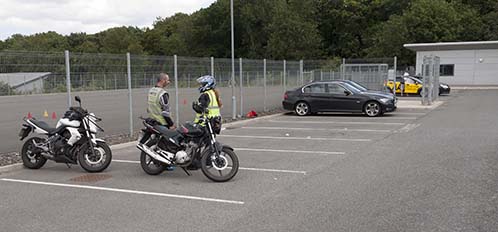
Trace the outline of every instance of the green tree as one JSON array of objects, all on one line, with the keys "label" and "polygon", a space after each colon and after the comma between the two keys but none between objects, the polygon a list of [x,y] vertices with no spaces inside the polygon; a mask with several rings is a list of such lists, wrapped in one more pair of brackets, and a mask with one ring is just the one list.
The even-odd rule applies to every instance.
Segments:
[{"label": "green tree", "polygon": [[484,36],[483,36],[485,40],[498,40],[498,2],[493,3],[495,4],[491,4],[489,5],[493,6],[493,10],[490,11],[486,14],[482,16],[482,22],[484,26],[482,28]]},{"label": "green tree", "polygon": [[318,32],[316,23],[311,20],[307,20],[301,17],[298,11],[293,11],[290,4],[285,1],[276,1],[277,3],[270,26],[269,24],[270,37],[268,43],[268,50],[267,57],[277,59],[292,59],[317,58],[321,56],[321,38]]},{"label": "green tree", "polygon": [[16,50],[42,51],[61,51],[66,50],[70,48],[67,38],[64,36],[52,31],[43,33],[39,33],[29,36],[25,36],[18,34],[13,35],[5,41],[7,45],[7,49]]},{"label": "green tree", "polygon": [[469,8],[465,8],[457,3],[453,3],[442,0],[415,0],[404,14],[400,16],[394,15],[386,22],[378,26],[376,32],[373,37],[374,41],[372,46],[367,51],[370,56],[386,57],[387,56],[397,56],[401,58],[400,63],[413,64],[414,58],[414,53],[402,47],[407,43],[419,43],[467,40],[476,40],[480,38],[479,29],[482,25],[482,21],[480,21],[477,11]]},{"label": "green tree", "polygon": [[191,19],[187,14],[178,13],[171,17],[167,18],[158,18],[153,25],[153,29],[147,29],[144,34],[142,42],[143,47],[149,54],[160,55],[171,55],[175,54],[180,55],[189,55],[188,39],[192,33],[191,29],[192,27]]},{"label": "green tree", "polygon": [[240,47],[237,47],[237,51],[239,52],[240,56],[252,58],[266,58],[267,54],[268,44],[271,32],[269,27],[273,19],[275,1],[259,0],[248,0],[243,2],[243,3],[240,9],[239,27],[235,30],[240,32]]},{"label": "green tree", "polygon": [[106,53],[124,53],[129,52],[135,54],[139,54],[143,53],[143,48],[140,42],[140,38],[143,36],[143,31],[135,27],[116,27],[104,31],[99,33],[95,35],[98,39],[100,46],[100,51]]}]

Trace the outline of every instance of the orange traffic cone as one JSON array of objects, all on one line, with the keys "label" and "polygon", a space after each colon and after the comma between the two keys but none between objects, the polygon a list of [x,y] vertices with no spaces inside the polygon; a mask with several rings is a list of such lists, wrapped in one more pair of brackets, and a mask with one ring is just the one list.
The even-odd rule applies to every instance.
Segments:
[{"label": "orange traffic cone", "polygon": [[187,104],[187,100],[185,98],[183,101],[184,106],[185,105]]},{"label": "orange traffic cone", "polygon": [[47,110],[45,110],[43,116],[48,118],[49,115],[48,114]]},{"label": "orange traffic cone", "polygon": [[55,120],[56,119],[57,119],[56,113],[54,112],[53,111],[52,116],[51,118]]},{"label": "orange traffic cone", "polygon": [[29,111],[27,117],[28,119],[32,119],[33,118],[31,113]]}]

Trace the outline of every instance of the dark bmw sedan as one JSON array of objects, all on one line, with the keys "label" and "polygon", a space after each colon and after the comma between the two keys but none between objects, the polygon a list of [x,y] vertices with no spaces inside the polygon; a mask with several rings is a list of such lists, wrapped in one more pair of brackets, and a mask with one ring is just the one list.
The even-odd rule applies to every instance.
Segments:
[{"label": "dark bmw sedan", "polygon": [[381,115],[387,112],[393,112],[396,108],[396,103],[397,99],[392,94],[375,91],[360,89],[351,84],[346,81],[321,81],[310,83],[296,89],[288,91],[284,94],[283,108],[287,110],[294,111],[297,115],[302,116],[318,112],[353,112],[364,113],[368,116],[373,117]]}]

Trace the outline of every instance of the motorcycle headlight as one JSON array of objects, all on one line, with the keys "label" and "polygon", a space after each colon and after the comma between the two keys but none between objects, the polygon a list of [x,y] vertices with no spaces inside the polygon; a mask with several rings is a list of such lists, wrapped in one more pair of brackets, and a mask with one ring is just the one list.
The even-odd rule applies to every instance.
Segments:
[{"label": "motorcycle headlight", "polygon": [[391,100],[392,99],[386,98],[381,98],[380,101],[385,104]]}]

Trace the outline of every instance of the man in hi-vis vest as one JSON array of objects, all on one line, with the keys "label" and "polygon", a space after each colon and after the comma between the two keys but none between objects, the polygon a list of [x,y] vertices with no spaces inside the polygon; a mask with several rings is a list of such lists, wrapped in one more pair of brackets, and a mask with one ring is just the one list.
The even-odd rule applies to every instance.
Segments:
[{"label": "man in hi-vis vest", "polygon": [[[197,81],[200,85],[199,90],[201,94],[198,100],[200,105],[204,112],[207,108],[207,116],[210,120],[215,119],[218,123],[220,128],[216,128],[216,125],[213,125],[216,134],[220,132],[215,130],[221,129],[221,118],[220,109],[222,105],[220,98],[219,92],[215,89],[216,85],[215,78],[209,75],[198,77]],[[196,117],[194,122],[198,123],[201,114],[197,112]]]},{"label": "man in hi-vis vest", "polygon": [[154,119],[162,125],[170,129],[174,129],[176,128],[173,121],[171,117],[169,99],[169,95],[165,89],[170,83],[169,76],[165,73],[160,73],[159,77],[158,77],[156,86],[150,89],[148,95],[148,107],[147,111],[150,117]]}]

